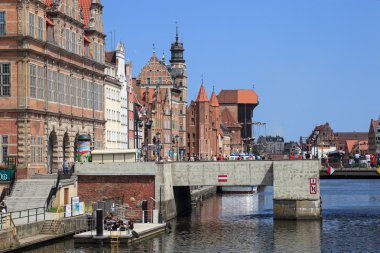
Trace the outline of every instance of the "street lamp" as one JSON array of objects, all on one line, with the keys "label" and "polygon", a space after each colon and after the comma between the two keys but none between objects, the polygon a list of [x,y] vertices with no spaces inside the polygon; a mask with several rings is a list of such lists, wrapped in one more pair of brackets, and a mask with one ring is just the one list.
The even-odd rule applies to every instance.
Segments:
[{"label": "street lamp", "polygon": [[146,155],[145,159],[148,163],[149,148],[148,143],[149,138],[148,137],[148,131],[151,127],[153,122],[153,120],[146,119],[145,124],[144,135],[145,133],[145,142],[146,152],[145,156]]},{"label": "street lamp", "polygon": [[179,136],[177,135],[176,134],[175,138],[177,146],[177,161],[179,161],[179,141],[178,143]]},{"label": "street lamp", "polygon": [[160,158],[160,140],[161,134],[162,133],[158,132],[156,134],[157,139],[156,140],[156,144],[155,142],[156,146],[156,151],[158,159],[158,161],[162,160]]}]

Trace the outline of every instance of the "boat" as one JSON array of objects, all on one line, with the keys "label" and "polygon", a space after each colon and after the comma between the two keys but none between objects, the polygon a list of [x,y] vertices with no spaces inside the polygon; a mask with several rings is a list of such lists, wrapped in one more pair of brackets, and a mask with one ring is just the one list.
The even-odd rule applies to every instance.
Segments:
[{"label": "boat", "polygon": [[219,188],[221,193],[234,194],[239,194],[256,193],[257,191],[257,186],[222,186]]}]

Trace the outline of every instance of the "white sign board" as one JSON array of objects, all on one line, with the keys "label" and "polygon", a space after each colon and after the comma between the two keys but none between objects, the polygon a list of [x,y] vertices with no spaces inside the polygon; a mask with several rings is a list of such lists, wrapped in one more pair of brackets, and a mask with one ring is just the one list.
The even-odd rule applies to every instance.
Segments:
[{"label": "white sign board", "polygon": [[71,206],[72,204],[72,216],[76,216],[79,215],[79,197],[72,197]]},{"label": "white sign board", "polygon": [[83,215],[84,213],[84,202],[79,202],[79,215]]},{"label": "white sign board", "polygon": [[66,204],[65,209],[65,217],[71,217],[72,215],[71,204]]}]

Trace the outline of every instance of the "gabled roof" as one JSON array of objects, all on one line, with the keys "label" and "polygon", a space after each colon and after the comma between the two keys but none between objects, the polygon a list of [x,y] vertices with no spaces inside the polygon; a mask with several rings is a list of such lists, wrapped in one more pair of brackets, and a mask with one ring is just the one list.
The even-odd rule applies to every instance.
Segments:
[{"label": "gabled roof", "polygon": [[209,102],[209,99],[208,98],[205,90],[203,84],[201,84],[201,87],[200,87],[196,101],[199,102]]},{"label": "gabled roof", "polygon": [[253,90],[243,89],[239,89],[241,90],[223,90],[219,93],[218,98],[220,104],[258,104],[258,97],[255,91]]},{"label": "gabled roof", "polygon": [[375,132],[378,125],[379,121],[377,120],[371,119],[371,125],[374,130]]},{"label": "gabled roof", "polygon": [[228,128],[240,128],[242,127],[239,123],[232,115],[232,114],[228,108],[226,108],[222,111],[221,116],[221,121],[224,126]]},{"label": "gabled roof", "polygon": [[219,103],[216,95],[214,91],[213,90],[210,101],[210,106],[218,107],[219,105]]}]

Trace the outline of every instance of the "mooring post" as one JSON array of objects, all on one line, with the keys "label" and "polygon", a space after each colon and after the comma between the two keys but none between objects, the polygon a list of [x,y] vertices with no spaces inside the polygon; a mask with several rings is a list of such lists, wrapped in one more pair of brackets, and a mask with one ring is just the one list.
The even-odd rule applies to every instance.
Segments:
[{"label": "mooring post", "polygon": [[103,236],[103,209],[97,209],[96,212],[96,236]]}]

